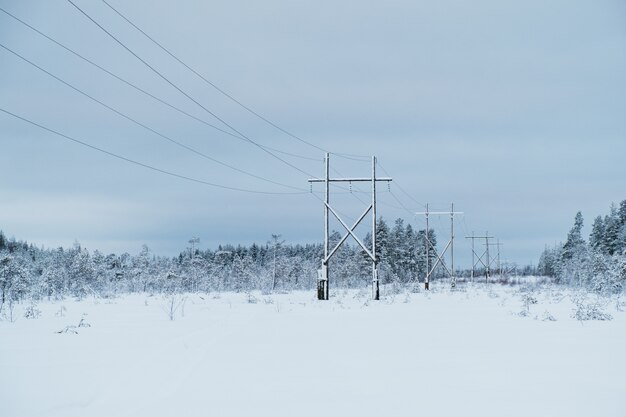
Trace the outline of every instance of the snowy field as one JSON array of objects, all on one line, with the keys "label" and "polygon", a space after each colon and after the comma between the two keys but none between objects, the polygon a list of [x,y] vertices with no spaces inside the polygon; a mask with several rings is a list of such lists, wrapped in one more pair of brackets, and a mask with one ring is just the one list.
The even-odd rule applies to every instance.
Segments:
[{"label": "snowy field", "polygon": [[548,286],[527,297],[518,286],[470,286],[451,292],[435,285],[432,292],[386,294],[380,302],[368,301],[368,291],[336,291],[330,301],[315,301],[313,292],[265,295],[255,294],[188,295],[171,322],[166,310],[169,301],[162,296],[132,295],[110,300],[69,300],[39,304],[40,318],[24,319],[25,305],[16,306],[16,322],[0,321],[0,416],[108,416],[365,416],[626,416],[626,313],[617,310],[615,299],[600,308],[614,318],[609,321],[579,321],[571,317],[574,310],[573,293]]}]

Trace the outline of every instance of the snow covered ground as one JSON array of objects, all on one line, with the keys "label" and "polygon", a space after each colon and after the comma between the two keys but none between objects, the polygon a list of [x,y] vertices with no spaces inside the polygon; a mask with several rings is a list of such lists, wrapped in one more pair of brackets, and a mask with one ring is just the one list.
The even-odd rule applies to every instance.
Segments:
[{"label": "snow covered ground", "polygon": [[[626,415],[626,313],[617,311],[615,301],[603,308],[614,320],[580,322],[570,317],[574,308],[570,293],[551,287],[535,293],[524,303],[520,287],[469,286],[453,293],[434,284],[433,292],[387,295],[379,302],[369,301],[367,291],[336,291],[330,301],[315,301],[313,292],[249,296],[245,294],[189,295],[171,322],[166,311],[167,300],[161,296],[135,295],[111,299],[40,303],[41,318],[24,319],[25,304],[17,307],[17,322],[0,321],[0,415],[4,417],[39,416],[320,416],[585,416]],[[55,332],[78,324],[82,317],[91,327],[76,327],[64,333]],[[518,314],[529,309],[527,317]]]}]

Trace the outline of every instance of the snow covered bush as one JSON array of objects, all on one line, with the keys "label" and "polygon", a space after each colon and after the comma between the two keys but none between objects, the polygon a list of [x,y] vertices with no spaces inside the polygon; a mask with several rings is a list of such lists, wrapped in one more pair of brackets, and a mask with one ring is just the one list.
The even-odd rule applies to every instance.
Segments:
[{"label": "snow covered bush", "polygon": [[550,312],[546,310],[542,315],[542,320],[545,321],[556,321],[556,319]]},{"label": "snow covered bush", "polygon": [[573,301],[575,306],[572,313],[572,318],[573,318],[579,321],[598,320],[603,321],[612,320],[612,316],[604,311],[604,305],[598,297],[593,300],[587,300],[585,295],[573,297]]},{"label": "snow covered bush", "polygon": [[538,304],[538,301],[536,297],[531,293],[526,293],[522,295],[522,301],[524,308],[528,314],[529,312],[530,314],[530,307],[531,305]]},{"label": "snow covered bush", "polygon": [[41,315],[41,310],[37,309],[35,305],[33,304],[32,304],[26,308],[24,313],[24,317],[27,319],[36,319],[40,317]]},{"label": "snow covered bush", "polygon": [[170,294],[164,298],[165,303],[162,307],[168,317],[170,321],[173,321],[177,312],[184,304],[186,300],[186,296],[178,294]]}]

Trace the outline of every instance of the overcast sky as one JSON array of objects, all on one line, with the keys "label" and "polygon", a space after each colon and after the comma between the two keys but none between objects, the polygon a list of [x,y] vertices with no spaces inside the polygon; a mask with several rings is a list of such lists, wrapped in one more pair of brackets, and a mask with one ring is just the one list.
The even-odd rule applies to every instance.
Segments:
[{"label": "overcast sky", "polygon": [[[433,210],[447,210],[451,202],[466,214],[457,221],[457,263],[468,267],[470,252],[464,234],[487,232],[502,239],[502,257],[523,264],[537,261],[543,246],[563,240],[579,209],[587,223],[626,197],[626,4],[622,1],[385,1],[292,1],[108,0],[110,4],[215,84],[289,132],[331,152],[378,156],[380,174],[394,177],[390,188],[380,183],[378,214],[391,221],[400,216],[417,228],[424,228],[423,217],[411,215],[428,202]],[[320,201],[310,194],[267,195],[230,191],[174,178],[112,158],[0,113],[0,227],[7,235],[48,247],[69,246],[76,240],[93,250],[137,253],[145,242],[156,254],[175,255],[186,247],[191,236],[198,236],[204,249],[222,243],[264,243],[275,233],[290,242],[322,242],[324,213]],[[213,158],[272,181],[309,191],[308,175],[323,176],[323,152],[290,137],[250,114],[190,73],[125,22],[100,0],[74,0],[77,5],[198,102],[256,143],[311,159],[275,154],[300,170],[296,170],[247,142],[222,133],[159,103],[82,61],[0,11],[0,43],[99,100],[168,137]],[[232,187],[271,192],[299,192],[221,166],[134,125],[0,48],[0,107],[92,145],[177,174]],[[1,7],[63,44],[150,93],[206,122],[228,128],[165,82],[64,0],[0,0]],[[360,214],[370,197],[365,186],[354,187],[351,193],[335,188],[331,198],[350,224]],[[371,170],[369,163],[331,156],[332,175],[367,176]],[[449,221],[445,218],[432,221],[441,241],[447,239]]]}]

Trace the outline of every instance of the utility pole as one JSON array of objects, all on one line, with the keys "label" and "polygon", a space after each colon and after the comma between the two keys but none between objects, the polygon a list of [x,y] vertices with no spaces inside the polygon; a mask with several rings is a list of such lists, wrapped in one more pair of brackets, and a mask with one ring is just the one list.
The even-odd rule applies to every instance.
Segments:
[{"label": "utility pole", "polygon": [[196,274],[196,268],[194,264],[195,253],[195,249],[196,245],[198,245],[200,240],[199,238],[194,236],[188,241],[191,245],[191,252],[190,256],[192,267],[192,281],[193,279],[192,285],[194,290],[197,290],[198,282],[198,280]]},{"label": "utility pole", "polygon": [[[450,219],[451,221],[451,236],[450,240],[451,244],[450,243],[451,262],[452,284],[451,284],[453,288],[456,287],[456,276],[454,268],[454,213],[455,215],[454,208],[454,203],[451,203]],[[463,214],[459,212],[455,214]]]},{"label": "utility pole", "polygon": [[473,284],[474,280],[475,262],[475,261],[474,238],[474,231],[472,231],[471,239],[472,251],[472,260],[471,277],[471,281]]},{"label": "utility pole", "polygon": [[490,274],[490,266],[491,264],[490,259],[489,246],[489,241],[488,232],[486,232],[485,241],[486,241],[485,246],[486,244],[486,282],[488,283],[489,278]]},{"label": "utility pole", "polygon": [[502,275],[500,252],[500,248],[502,244],[501,245],[500,241],[498,237],[496,245],[497,247],[497,267],[498,275]]},{"label": "utility pole", "polygon": [[377,264],[378,260],[376,257],[376,234],[377,236],[376,217],[376,157],[372,155],[372,179],[371,183],[372,189],[372,196],[371,194],[372,201],[371,205],[372,207],[372,252],[373,256],[372,269],[372,296],[373,300],[379,300],[380,294]]},{"label": "utility pole", "polygon": [[498,238],[496,243],[491,243],[487,241],[485,244],[487,247],[492,246],[496,246],[497,248],[497,254],[495,258],[490,260],[488,264],[490,268],[495,261],[496,265],[496,270],[499,275],[501,275],[501,271],[500,252],[500,247],[504,244],[501,244]]},{"label": "utility pole", "polygon": [[[318,283],[317,294],[319,300],[329,300],[329,262],[332,257],[346,240],[351,236],[368,256],[372,262],[372,298],[379,301],[380,293],[378,275],[378,260],[376,256],[376,183],[381,181],[388,182],[393,180],[387,177],[381,178],[376,177],[376,157],[372,155],[372,166],[371,177],[341,178],[330,178],[329,152],[325,154],[325,179],[316,178],[307,180],[311,183],[323,182],[325,186],[324,213],[324,257],[321,268],[318,272]],[[371,182],[371,187],[372,196],[371,203],[354,224],[350,228],[330,204],[330,182]],[[372,241],[371,252],[356,235],[354,231],[361,222],[371,211],[372,215]],[[334,248],[330,249],[329,244],[329,221],[330,213],[336,218],[347,232],[340,240]]]},{"label": "utility pole", "polygon": [[[417,212],[418,215],[425,215],[426,221],[425,246],[426,246],[426,274],[424,282],[425,289],[428,290],[429,286],[430,278],[439,264],[443,266],[452,281],[451,286],[452,284],[453,289],[456,285],[456,277],[454,269],[454,214],[463,214],[463,212],[454,212],[454,202],[451,205],[451,211],[447,212],[433,212],[429,211],[429,205],[426,204],[426,212]],[[437,253],[436,249],[430,240],[429,235],[429,215],[450,215],[451,225],[451,230],[450,239],[447,243],[441,254]],[[448,248],[450,249],[451,265],[451,270],[448,269],[443,258]],[[430,260],[429,258],[431,247],[435,252],[437,259],[432,267],[430,267]]]},{"label": "utility pole", "polygon": [[191,245],[191,258],[192,260],[195,256],[195,244],[196,246],[199,242],[201,240],[197,237],[193,237],[188,241]]},{"label": "utility pole", "polygon": [[425,282],[425,290],[429,290],[429,283],[430,273],[429,275],[430,267],[429,263],[430,255],[430,246],[429,231],[430,231],[429,226],[429,210],[428,203],[426,203],[426,212],[424,213],[426,218],[425,244],[425,249],[426,263],[425,261],[426,269],[426,274],[424,284]]},{"label": "utility pole", "polygon": [[[494,238],[493,236],[489,236],[487,232],[486,232],[485,236],[477,236],[472,232],[471,236],[465,236],[466,239],[472,239],[472,271],[471,269],[472,283],[475,275],[475,268],[478,263],[482,264],[485,269],[486,282],[488,282],[488,278],[490,273],[490,268],[491,262],[489,258],[489,245],[493,245],[488,240]],[[474,245],[474,239],[485,239],[485,243],[486,249],[480,256],[476,253]],[[483,257],[487,256],[486,257],[486,261],[483,261]]]}]

